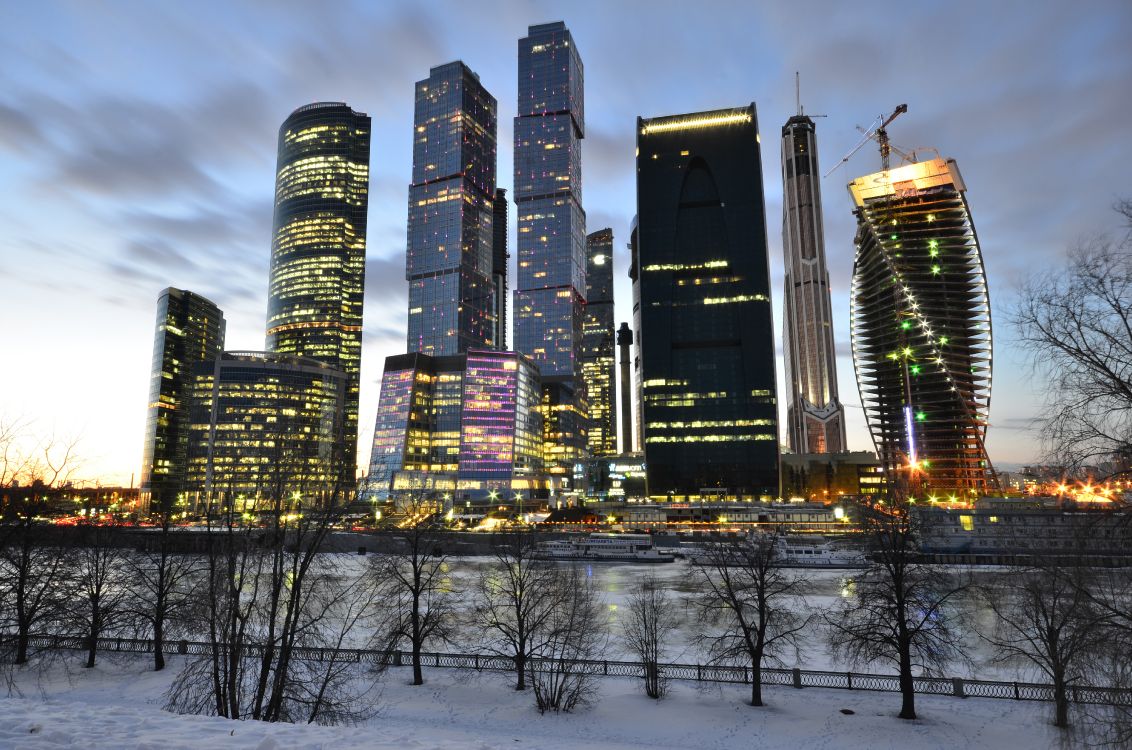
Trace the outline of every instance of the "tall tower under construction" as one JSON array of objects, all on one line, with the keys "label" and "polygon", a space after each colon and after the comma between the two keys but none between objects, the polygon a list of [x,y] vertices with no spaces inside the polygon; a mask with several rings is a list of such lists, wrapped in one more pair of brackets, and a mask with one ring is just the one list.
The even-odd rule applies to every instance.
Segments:
[{"label": "tall tower under construction", "polygon": [[991,313],[984,266],[961,175],[954,160],[937,158],[857,178],[848,186],[858,222],[851,302],[853,355],[857,381],[869,428],[893,492],[899,497],[933,501],[967,501],[998,486],[985,449],[992,371]]},{"label": "tall tower under construction", "polygon": [[814,121],[800,112],[782,127],[783,220],[782,232],[785,261],[784,332],[787,396],[788,446],[793,453],[836,453],[846,450],[844,411],[838,396],[828,268],[825,255],[821,197]]}]

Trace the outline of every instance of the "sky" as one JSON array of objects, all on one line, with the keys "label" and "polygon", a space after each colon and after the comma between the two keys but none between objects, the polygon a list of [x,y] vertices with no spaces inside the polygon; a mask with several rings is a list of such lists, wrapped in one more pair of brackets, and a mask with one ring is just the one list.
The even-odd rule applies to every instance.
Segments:
[{"label": "sky", "polygon": [[[1132,3],[1124,2],[700,2],[301,2],[289,0],[214,2],[0,2],[0,421],[30,421],[29,434],[78,438],[82,478],[103,484],[136,483],[140,470],[157,295],[171,285],[212,298],[226,313],[228,349],[263,349],[277,129],[292,110],[312,101],[343,101],[373,117],[359,461],[367,463],[384,357],[404,351],[407,289],[404,256],[415,83],[433,67],[460,58],[499,101],[499,186],[511,190],[518,40],[531,24],[565,20],[584,60],[586,135],[583,145],[583,200],[589,231],[611,226],[615,234],[616,320],[632,320],[625,244],[635,207],[635,119],[757,103],[776,324],[780,336],[782,290],[780,127],[795,111],[794,72],[801,75],[802,104],[816,119],[822,172],[837,164],[877,116],[907,102],[909,109],[888,131],[896,147],[930,147],[959,163],[983,252],[993,309],[995,357],[988,449],[999,465],[1038,459],[1042,445],[1028,424],[1041,411],[1043,383],[1034,381],[1006,317],[1026,274],[1064,263],[1066,249],[1092,235],[1119,228],[1112,202],[1132,195]],[[876,150],[867,146],[822,182],[841,398],[846,406],[849,448],[872,451],[854,378],[848,329],[854,226],[845,183],[880,168]],[[779,394],[785,395],[779,342]]]}]

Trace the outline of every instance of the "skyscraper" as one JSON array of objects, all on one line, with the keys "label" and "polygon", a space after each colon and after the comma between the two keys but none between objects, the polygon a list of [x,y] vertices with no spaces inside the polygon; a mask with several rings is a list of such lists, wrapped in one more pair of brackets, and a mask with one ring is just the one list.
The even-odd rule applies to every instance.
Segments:
[{"label": "skyscraper", "polygon": [[536,475],[542,468],[542,434],[538,406],[539,394],[537,369],[521,354],[492,350],[470,350],[464,354],[433,357],[417,353],[392,356],[386,359],[366,493],[373,500],[404,493],[465,502],[489,502],[499,497],[510,502],[515,491],[528,492],[539,487]]},{"label": "skyscraper", "polygon": [[356,469],[357,432],[368,197],[370,142],[370,118],[342,103],[314,103],[296,109],[280,127],[268,307],[266,349],[270,352],[317,360],[346,373],[341,483],[352,484]]},{"label": "skyscraper", "polygon": [[592,456],[616,454],[617,450],[615,330],[613,288],[613,229],[603,229],[587,235],[587,282],[586,303],[584,309],[581,367],[589,411],[588,444]]},{"label": "skyscraper", "polygon": [[789,119],[782,129],[783,219],[782,231],[785,260],[784,331],[787,395],[787,435],[789,448],[795,453],[838,453],[846,450],[844,412],[838,398],[838,393],[828,270],[825,255],[821,195],[814,121],[800,114]]},{"label": "skyscraper", "polygon": [[543,382],[548,456],[563,471],[584,454],[586,443],[580,368],[584,296],[586,289],[585,214],[582,208],[581,177],[581,141],[584,136],[583,65],[570,33],[561,21],[529,27],[528,36],[519,40],[518,91],[518,114],[514,122],[514,195],[517,213],[516,350],[530,357],[540,370]]},{"label": "skyscraper", "polygon": [[638,120],[637,193],[638,224],[637,255],[640,296],[644,444],[648,494],[651,498],[692,500],[776,498],[779,492],[775,359],[760,151],[755,104],[746,107]]},{"label": "skyscraper", "polygon": [[494,316],[495,330],[492,338],[496,349],[507,350],[507,297],[508,293],[507,264],[510,257],[507,246],[507,227],[508,205],[505,189],[497,188],[493,204],[493,240],[492,251],[493,257],[492,276],[494,291]]},{"label": "skyscraper", "polygon": [[998,486],[984,446],[991,385],[992,348],[990,306],[981,253],[965,194],[966,188],[955,162],[938,158],[858,178],[848,185],[858,223],[851,298],[852,338],[855,370],[867,422],[885,472],[898,496],[932,499],[953,495],[964,501]]},{"label": "skyscraper", "polygon": [[167,511],[173,508],[184,486],[189,442],[189,415],[194,365],[200,362],[210,362],[220,355],[224,345],[225,322],[222,311],[209,300],[190,291],[168,288],[159,294],[151,374],[141,481],[142,502],[154,511]]},{"label": "skyscraper", "polygon": [[409,192],[406,275],[409,282],[408,351],[437,356],[461,353],[470,348],[495,347],[495,317],[493,203],[496,197],[496,101],[481,85],[478,76],[459,60],[432,68],[429,77],[416,83],[412,182]]}]

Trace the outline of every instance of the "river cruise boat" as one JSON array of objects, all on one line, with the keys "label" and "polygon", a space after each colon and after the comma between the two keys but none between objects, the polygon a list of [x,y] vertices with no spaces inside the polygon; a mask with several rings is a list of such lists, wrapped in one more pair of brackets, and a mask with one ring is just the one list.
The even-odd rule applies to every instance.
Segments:
[{"label": "river cruise boat", "polygon": [[658,551],[653,545],[651,536],[647,534],[628,534],[594,533],[584,538],[572,538],[541,542],[536,545],[535,556],[541,559],[554,560],[572,560],[602,562],[666,563],[675,561],[674,555]]}]

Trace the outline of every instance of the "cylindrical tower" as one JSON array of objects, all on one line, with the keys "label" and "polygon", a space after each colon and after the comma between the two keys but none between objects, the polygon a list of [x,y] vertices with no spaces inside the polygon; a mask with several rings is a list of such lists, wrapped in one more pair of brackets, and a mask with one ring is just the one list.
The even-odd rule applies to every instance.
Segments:
[{"label": "cylindrical tower", "polygon": [[352,490],[355,474],[369,174],[371,118],[342,103],[314,103],[296,109],[281,126],[279,136],[266,343],[268,351],[318,360],[346,373],[341,482]]},{"label": "cylindrical tower", "polygon": [[968,501],[999,487],[984,446],[991,386],[992,348],[990,305],[981,253],[965,195],[965,187],[954,160],[935,159],[859,178],[849,185],[858,221],[851,301],[853,354],[857,381],[868,425],[891,487],[897,498],[936,501]]}]

